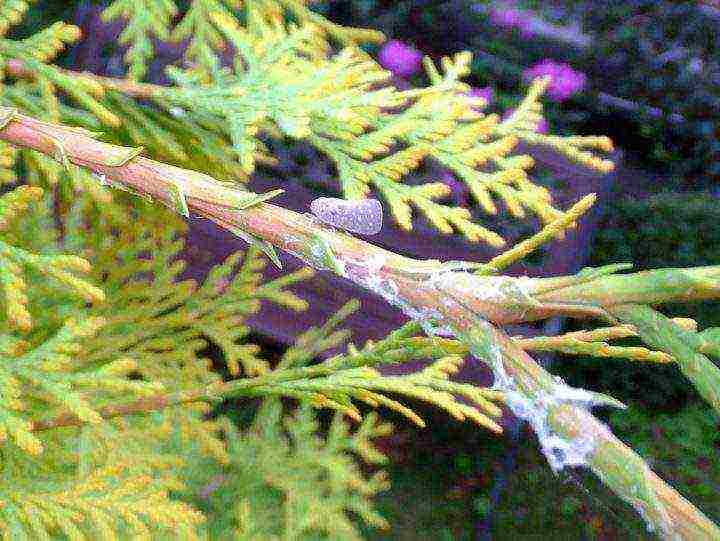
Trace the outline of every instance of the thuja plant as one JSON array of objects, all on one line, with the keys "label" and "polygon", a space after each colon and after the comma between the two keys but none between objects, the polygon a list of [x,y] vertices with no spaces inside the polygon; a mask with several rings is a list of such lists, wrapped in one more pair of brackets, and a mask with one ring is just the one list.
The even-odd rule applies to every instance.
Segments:
[{"label": "thuja plant", "polygon": [[[378,32],[335,26],[299,0],[194,0],[182,14],[171,0],[116,0],[104,12],[105,19],[126,21],[119,41],[127,47],[127,78],[110,78],[61,69],[52,63],[65,45],[81,39],[78,29],[61,21],[23,40],[0,39],[3,76],[0,113],[4,194],[0,200],[0,280],[2,299],[0,436],[2,440],[0,528],[7,539],[213,538],[219,539],[358,539],[358,519],[378,528],[388,526],[372,507],[372,496],[386,487],[386,477],[360,465],[384,462],[371,440],[390,430],[371,410],[394,410],[421,426],[425,421],[411,408],[414,400],[427,401],[457,418],[497,433],[503,405],[532,426],[551,468],[586,467],[643,516],[649,528],[665,539],[720,539],[720,529],[657,475],[590,412],[593,406],[623,407],[610,396],[570,387],[534,362],[532,351],[550,350],[655,363],[674,363],[716,411],[720,411],[720,372],[711,359],[720,349],[717,328],[699,332],[691,319],[668,319],[651,306],[720,296],[720,266],[625,273],[630,264],[584,269],[576,275],[541,278],[502,276],[502,270],[573,226],[595,199],[591,193],[564,211],[555,207],[550,193],[531,179],[532,159],[515,151],[519,141],[550,147],[584,165],[608,172],[613,164],[597,154],[613,148],[606,137],[562,137],[537,133],[547,79],[535,80],[524,100],[506,120],[483,112],[483,99],[470,96],[461,78],[468,73],[469,54],[424,62],[428,85],[401,91],[359,45],[384,39]],[[498,200],[519,220],[531,212],[542,221],[541,231],[486,262],[417,260],[385,250],[350,233],[376,229],[376,205],[323,201],[320,219],[268,203],[282,188],[259,195],[244,187],[258,162],[273,163],[263,140],[286,137],[309,141],[335,162],[344,198],[355,202],[375,192],[401,227],[411,229],[415,208],[437,229],[438,238],[454,233],[501,248],[505,242],[498,233],[471,220],[469,210],[442,203],[450,188],[438,182],[410,186],[402,181],[425,160],[435,160],[459,176],[484,211],[496,214]],[[264,282],[265,256],[279,266],[278,249],[322,272],[335,273],[402,309],[411,321],[380,339],[331,356],[320,355],[347,342],[341,321],[358,306],[351,302],[320,328],[310,329],[278,359],[267,360],[249,340],[246,320],[265,300],[298,311],[307,306],[287,288],[310,275],[309,268]],[[250,247],[214,268],[202,284],[181,280],[184,223],[189,216],[206,219],[246,240]],[[502,326],[560,315],[596,321],[597,327],[561,336],[510,337]],[[160,87],[143,81],[156,39],[188,42],[182,62],[166,68],[174,84]],[[262,403],[248,428],[212,413],[214,403],[252,398]],[[494,373],[494,385],[487,389],[450,379],[467,357],[485,363]],[[28,9],[25,1],[0,1],[0,29],[6,31]],[[390,376],[380,368],[419,359],[430,360],[421,371]],[[638,335],[649,347],[620,347],[611,340]],[[318,407],[337,412],[327,430],[319,428]],[[214,370],[206,346],[212,345],[225,368]]]}]

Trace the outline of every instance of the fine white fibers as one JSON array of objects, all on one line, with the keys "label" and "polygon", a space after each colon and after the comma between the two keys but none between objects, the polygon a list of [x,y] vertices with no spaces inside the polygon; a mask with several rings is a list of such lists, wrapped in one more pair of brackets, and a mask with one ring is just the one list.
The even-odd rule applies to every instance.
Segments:
[{"label": "fine white fibers", "polygon": [[313,214],[324,223],[350,232],[365,235],[375,235],[382,229],[382,205],[377,199],[366,199],[355,201],[350,201],[342,199],[321,197],[312,201],[310,207]]},{"label": "fine white fibers", "polygon": [[567,466],[587,466],[587,456],[595,450],[596,442],[590,430],[575,438],[567,439],[554,432],[548,423],[548,413],[551,408],[564,404],[571,404],[587,411],[598,402],[594,395],[583,390],[566,385],[561,378],[556,377],[551,391],[539,391],[532,400],[521,393],[512,377],[505,371],[499,347],[495,343],[491,350],[490,364],[495,377],[493,388],[503,391],[506,403],[514,415],[530,424],[538,438],[540,446],[553,471],[558,472]]},{"label": "fine white fibers", "polygon": [[541,448],[553,471],[558,472],[567,466],[587,466],[587,456],[594,451],[596,443],[591,432],[585,433],[575,438],[567,439],[554,432],[549,426],[548,417],[550,408],[569,403],[584,409],[589,402],[577,402],[562,397],[569,389],[571,394],[581,390],[572,388],[563,384],[555,387],[551,393],[539,392],[532,401],[513,388],[508,388],[501,385],[494,387],[504,391],[506,402],[516,416],[530,423],[537,437]]},{"label": "fine white fibers", "polygon": [[[502,353],[497,342],[471,352],[477,357],[489,364],[494,374],[494,389],[502,391],[507,405],[517,417],[528,422],[536,433],[542,450],[553,470],[557,472],[568,466],[587,466],[589,455],[594,452],[597,443],[591,426],[575,438],[563,437],[552,429],[548,420],[549,412],[559,406],[569,404],[588,412],[592,406],[605,403],[599,395],[566,385],[559,376],[553,379],[548,389],[537,391],[531,398],[522,393],[513,377],[508,374],[503,363]],[[466,292],[470,298],[482,299],[486,302],[501,302],[509,299],[529,305],[534,301],[527,292],[528,282],[506,277],[482,277],[463,271],[430,272],[430,277],[418,284],[418,288],[432,291],[453,289]],[[444,324],[442,313],[437,309],[416,307],[407,302],[393,281],[378,272],[383,262],[370,258],[362,264],[353,267],[352,279],[381,296],[391,304],[402,309],[407,316],[420,322],[427,335],[454,336],[453,331]],[[488,322],[478,316],[477,325],[490,326]],[[450,298],[451,305],[460,301],[455,298]]]},{"label": "fine white fibers", "polygon": [[[531,279],[478,275],[467,272],[462,266],[418,265],[407,274],[426,274],[412,285],[421,297],[424,292],[433,293],[439,305],[420,307],[407,300],[413,297],[400,289],[390,273],[381,272],[387,261],[381,253],[371,253],[347,263],[343,274],[352,281],[374,292],[418,322],[428,335],[456,336],[470,346],[472,355],[488,364],[495,375],[492,389],[501,391],[505,402],[515,416],[529,423],[536,435],[541,449],[553,471],[557,473],[567,467],[591,467],[602,479],[603,471],[594,459],[600,443],[612,438],[609,428],[592,418],[591,407],[599,405],[625,406],[611,397],[569,386],[558,376],[545,381],[543,388],[526,393],[514,378],[506,370],[500,345],[492,338],[492,327],[485,315],[472,309],[472,301],[479,301],[488,306],[511,307],[524,312],[539,305],[534,297]],[[636,479],[610,484],[611,488],[642,515],[649,529],[656,528],[668,539],[678,539],[673,521],[651,487],[647,475],[639,475]],[[577,432],[569,436],[550,421],[561,421],[563,415],[571,412]],[[455,324],[448,314],[459,308],[472,320],[471,326]],[[644,462],[638,456],[638,461],[625,466],[631,474],[648,470]]]},{"label": "fine white fibers", "polygon": [[521,305],[527,307],[536,306],[540,303],[529,294],[530,278],[524,277],[517,278],[506,276],[481,276],[465,271],[442,271],[431,273],[428,284],[442,291],[453,291],[462,293],[464,298],[477,300],[487,304],[506,304]]},{"label": "fine white fibers", "polygon": [[[390,304],[401,309],[406,316],[420,322],[423,328],[429,335],[436,334],[446,336],[454,335],[450,329],[436,325],[439,320],[443,317],[439,310],[428,308],[421,308],[414,306],[403,297],[397,284],[393,279],[380,273],[387,260],[380,254],[374,254],[361,262],[357,261],[347,265],[345,268],[348,278],[380,296]],[[418,287],[425,287],[424,284]]]}]

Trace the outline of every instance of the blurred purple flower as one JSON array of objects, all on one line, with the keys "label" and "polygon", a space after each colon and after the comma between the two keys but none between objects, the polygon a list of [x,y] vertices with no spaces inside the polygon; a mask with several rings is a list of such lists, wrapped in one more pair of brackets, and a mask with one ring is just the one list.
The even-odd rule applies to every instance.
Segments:
[{"label": "blurred purple flower", "polygon": [[528,38],[533,36],[534,32],[532,28],[533,20],[532,14],[524,10],[518,8],[511,4],[504,3],[491,8],[489,12],[489,20],[495,25],[509,30],[515,28],[519,30],[522,36]]},{"label": "blurred purple flower", "polygon": [[[549,127],[548,122],[543,117],[535,130],[538,133],[545,134],[549,134]],[[511,116],[515,110],[511,108],[505,111],[502,116],[502,120],[505,120]]]},{"label": "blurred purple flower", "polygon": [[567,64],[557,62],[551,59],[545,59],[523,71],[523,77],[527,83],[538,77],[549,75],[551,76],[551,81],[547,90],[547,94],[550,99],[557,102],[561,102],[582,90],[586,83],[586,74],[576,71]]},{"label": "blurred purple flower", "polygon": [[522,23],[524,11],[510,6],[491,7],[489,15],[490,20],[493,24],[507,28],[511,28],[519,26]]},{"label": "blurred purple flower", "polygon": [[378,58],[380,64],[385,68],[392,71],[395,76],[409,77],[421,69],[423,53],[410,45],[397,40],[391,40],[383,46],[379,53]]},{"label": "blurred purple flower", "polygon": [[468,94],[469,96],[474,97],[479,97],[484,99],[488,105],[493,102],[494,94],[493,88],[489,86],[481,88],[477,88],[473,87]]}]

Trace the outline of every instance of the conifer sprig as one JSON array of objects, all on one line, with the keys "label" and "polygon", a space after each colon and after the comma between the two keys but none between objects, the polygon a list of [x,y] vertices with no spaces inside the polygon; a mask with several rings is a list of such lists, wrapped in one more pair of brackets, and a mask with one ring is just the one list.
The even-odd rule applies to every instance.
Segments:
[{"label": "conifer sprig", "polygon": [[6,358],[3,368],[4,396],[13,397],[4,403],[0,415],[3,419],[0,432],[4,440],[9,434],[18,446],[33,454],[41,453],[42,445],[39,439],[31,435],[32,424],[23,412],[27,411],[37,414],[39,400],[51,406],[58,405],[66,409],[82,423],[100,423],[103,419],[91,405],[86,394],[94,390],[109,390],[118,394],[152,395],[157,393],[161,386],[143,381],[130,381],[126,375],[136,368],[136,364],[129,359],[121,359],[92,369],[85,359],[78,357],[82,340],[97,333],[105,321],[99,318],[89,318],[82,321],[68,321],[58,333],[38,347]]},{"label": "conifer sprig", "polygon": [[0,36],[4,36],[9,28],[21,21],[32,0],[8,0],[0,4]]},{"label": "conifer sprig", "polygon": [[[518,279],[482,276],[426,264],[392,254],[343,233],[327,230],[305,217],[264,202],[238,211],[221,205],[226,188],[197,173],[170,168],[137,156],[118,166],[106,166],[109,156],[127,155],[127,151],[96,141],[85,134],[45,124],[43,129],[57,130],[63,135],[68,159],[96,171],[112,175],[113,179],[162,198],[164,184],[176,181],[183,186],[189,208],[227,228],[240,228],[255,237],[272,243],[321,269],[335,271],[382,296],[420,321],[446,326],[469,347],[473,355],[506,374],[515,382],[510,391],[518,394],[515,399],[531,405],[544,393],[554,393],[557,383],[502,331],[487,321],[502,320],[509,309],[521,322],[523,310],[538,315],[546,302],[547,314],[596,315],[608,314],[603,302],[579,304],[575,298],[563,297],[571,290],[597,292],[605,302],[620,305],[645,296],[659,302],[688,297],[689,293],[676,287],[677,274],[668,269],[669,287],[642,293],[629,290],[627,279],[610,275],[625,267],[616,266],[600,269],[586,269],[577,276],[536,280]],[[544,424],[571,443],[579,438],[592,443],[585,456],[587,463],[612,490],[638,508],[652,525],[665,535],[680,535],[688,538],[720,535],[720,531],[703,515],[651,472],[640,458],[620,442],[584,408],[565,399],[554,402],[540,410]],[[331,376],[330,367],[319,365],[233,382],[223,392],[243,394],[266,382],[276,385],[306,379],[309,374],[319,377]],[[49,153],[53,147],[37,135],[37,122],[15,113],[0,132],[1,139]],[[696,271],[697,285],[690,294],[693,298],[716,298],[718,293],[714,280],[714,267]],[[325,395],[321,403],[349,411],[348,406]],[[599,289],[594,287],[598,283],[618,285]],[[213,195],[209,197],[201,187],[211,188]],[[550,299],[568,301],[554,303]]]},{"label": "conifer sprig", "polygon": [[291,18],[303,25],[311,25],[319,30],[329,40],[341,45],[350,46],[362,43],[381,42],[385,39],[382,33],[374,30],[344,27],[333,23],[307,7],[308,0],[250,0],[243,2],[236,0],[192,0],[188,9],[173,29],[173,19],[179,11],[174,0],[115,0],[103,13],[103,20],[110,21],[121,19],[128,22],[120,37],[120,43],[129,47],[124,59],[129,67],[129,77],[134,80],[143,78],[154,52],[153,39],[180,41],[190,39],[183,60],[192,72],[205,79],[217,73],[220,64],[217,56],[228,48],[227,24],[235,19],[235,13],[245,17],[250,32],[262,32],[268,25],[256,28],[260,16],[270,18],[276,26],[284,25],[285,18]]},{"label": "conifer sprig", "polygon": [[4,504],[0,510],[0,531],[5,538],[49,540],[59,533],[69,539],[116,539],[119,531],[138,539],[149,538],[154,534],[180,535],[189,540],[201,539],[197,534],[198,527],[206,520],[202,514],[188,505],[170,498],[169,492],[180,487],[162,479],[154,479],[149,475],[135,475],[128,463],[117,463],[96,470],[82,478],[61,482],[48,480],[42,489],[35,485],[17,486],[12,490],[1,490],[0,495]]},{"label": "conifer sprig", "polygon": [[103,91],[102,85],[86,77],[76,78],[48,63],[63,48],[64,44],[76,41],[80,36],[77,27],[60,24],[48,28],[43,39],[42,46],[34,42],[35,36],[25,41],[14,41],[0,37],[0,57],[5,61],[13,58],[33,73],[33,82],[20,93],[5,89],[0,97],[4,104],[14,104],[26,107],[34,102],[42,104],[47,119],[60,120],[60,103],[56,94],[59,89],[64,92],[83,108],[89,111],[105,125],[117,127],[121,123],[118,117],[98,100]]},{"label": "conifer sprig", "polygon": [[0,286],[4,295],[5,305],[5,321],[10,329],[28,332],[32,326],[32,318],[28,309],[27,284],[25,276],[28,272],[35,272],[50,278],[56,287],[68,290],[90,302],[99,302],[105,299],[103,291],[86,280],[79,278],[74,273],[89,273],[90,265],[88,261],[75,255],[43,254],[36,254],[15,246],[5,232],[17,218],[27,210],[30,204],[40,200],[43,192],[39,187],[21,186],[0,197]]},{"label": "conifer sprig", "polygon": [[128,77],[133,80],[141,79],[146,73],[148,64],[154,53],[151,38],[166,40],[170,37],[170,23],[177,12],[177,8],[172,0],[116,0],[102,13],[102,17],[105,22],[121,18],[125,19],[127,23],[119,38],[120,44],[129,46],[125,56],[125,60],[129,67]]},{"label": "conifer sprig", "polygon": [[[466,184],[484,211],[495,215],[499,198],[518,219],[529,209],[547,224],[560,216],[547,190],[531,182],[528,172],[534,161],[527,156],[511,156],[519,140],[552,147],[591,168],[607,172],[613,165],[588,150],[612,151],[610,140],[602,137],[560,137],[539,135],[532,130],[540,117],[540,98],[548,81],[538,80],[511,119],[501,123],[496,115],[481,114],[476,99],[467,96],[468,86],[459,80],[469,72],[470,54],[462,53],[441,60],[441,71],[426,58],[430,86],[419,90],[401,91],[389,85],[389,73],[349,41],[338,54],[332,54],[327,25],[299,2],[248,2],[244,7],[244,27],[220,0],[196,0],[176,30],[176,37],[187,36],[193,27],[197,30],[187,52],[196,62],[190,69],[168,68],[178,85],[171,88],[55,70],[54,79],[74,80],[92,87],[94,97],[76,98],[103,122],[117,125],[106,113],[117,108],[119,98],[99,93],[97,87],[116,90],[131,96],[152,99],[169,113],[163,115],[127,99],[119,101],[132,141],[154,149],[155,155],[186,165],[191,147],[181,143],[164,127],[171,123],[186,132],[196,147],[222,136],[231,139],[232,147],[213,141],[210,164],[218,163],[222,179],[244,180],[258,162],[270,162],[259,137],[261,133],[309,140],[336,163],[344,197],[353,199],[365,197],[374,188],[386,202],[400,227],[411,230],[414,207],[436,228],[446,234],[458,231],[470,240],[502,247],[504,240],[495,232],[472,221],[467,208],[449,206],[441,200],[449,195],[450,187],[439,181],[413,187],[402,181],[426,159],[434,159],[451,170]],[[13,49],[7,55],[10,74],[34,77],[38,68]],[[219,68],[216,55],[228,43],[238,51],[233,70]],[[302,25],[285,24],[283,14],[292,13]],[[138,41],[137,48],[149,54],[145,38]],[[154,17],[150,23],[164,27],[163,17]],[[126,9],[125,2],[117,2],[109,10]]]},{"label": "conifer sprig", "polygon": [[[1,199],[7,240],[29,250],[38,248],[51,253],[60,246],[85,255],[93,263],[93,282],[101,284],[106,292],[106,305],[91,307],[64,295],[49,300],[38,280],[29,281],[30,306],[37,314],[37,332],[23,340],[9,334],[0,337],[3,370],[0,379],[4,399],[0,432],[9,440],[2,449],[6,475],[0,486],[0,530],[6,537],[47,539],[57,535],[91,538],[181,536],[188,539],[204,538],[205,517],[179,497],[189,490],[180,482],[186,459],[229,468],[230,458],[241,458],[219,438],[222,422],[205,419],[210,404],[222,397],[212,385],[218,378],[198,355],[208,339],[218,345],[230,369],[262,367],[256,347],[245,343],[244,317],[256,311],[263,299],[301,309],[305,305],[286,288],[309,273],[293,273],[278,280],[260,283],[265,260],[254,249],[241,261],[237,254],[215,268],[200,288],[176,279],[183,266],[176,258],[183,244],[177,238],[183,221],[163,209],[149,208],[143,220],[128,219],[132,213],[109,201],[103,213],[97,214],[88,195],[80,193],[69,209],[62,209],[62,231],[52,231],[52,207],[47,200],[21,215],[20,211],[41,194],[40,188],[20,187]],[[347,453],[353,452],[371,462],[378,462],[379,453],[373,451],[368,438],[388,432],[371,417],[353,434],[339,418],[322,453],[336,478],[327,481],[324,474],[303,481],[306,488],[311,481],[319,494],[333,493],[321,503],[335,508],[336,531],[355,529],[348,512],[355,512],[373,525],[385,524],[371,507],[370,495],[386,485],[382,475],[366,477]],[[292,425],[293,430],[319,431],[308,411]],[[279,442],[269,441],[271,427],[263,425],[267,432],[254,435],[254,444],[280,450]],[[78,324],[68,320],[56,333],[46,334],[66,314],[91,314]],[[310,466],[310,452],[286,457],[305,472]],[[294,510],[298,522],[308,518],[302,501]],[[345,490],[337,491],[339,480],[348,480]],[[269,420],[280,426],[280,418],[265,417]],[[276,525],[262,524],[264,532]],[[36,309],[41,303],[50,310]]]},{"label": "conifer sprig", "polygon": [[249,430],[241,432],[229,422],[223,424],[229,445],[230,465],[223,471],[222,484],[236,487],[230,506],[233,511],[233,519],[227,527],[233,529],[240,539],[268,538],[272,535],[299,536],[320,535],[332,539],[361,540],[362,536],[347,513],[353,513],[369,525],[379,528],[388,528],[388,523],[369,505],[369,498],[389,488],[385,472],[377,471],[368,475],[363,473],[353,459],[356,455],[371,467],[386,463],[386,458],[373,447],[372,439],[389,434],[391,426],[379,422],[375,414],[368,414],[352,433],[340,414],[335,416],[325,437],[317,437],[319,426],[311,408],[304,404],[291,415],[283,418],[280,400],[265,399]]},{"label": "conifer sprig", "polygon": [[630,304],[620,304],[611,308],[611,312],[621,320],[632,324],[638,329],[638,333],[646,343],[673,356],[681,371],[694,385],[700,394],[715,410],[720,417],[720,368],[705,355],[701,351],[701,341],[696,332],[686,330],[679,326],[668,318],[646,305]]}]

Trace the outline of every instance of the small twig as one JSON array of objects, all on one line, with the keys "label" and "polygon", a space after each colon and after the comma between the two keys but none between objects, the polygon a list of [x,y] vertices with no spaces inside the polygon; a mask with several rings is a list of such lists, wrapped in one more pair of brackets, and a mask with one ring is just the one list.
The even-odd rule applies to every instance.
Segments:
[{"label": "small twig", "polygon": [[[140,398],[133,401],[120,404],[110,404],[100,408],[98,412],[103,419],[135,414],[144,414],[165,409],[171,407],[194,402],[215,402],[231,396],[241,396],[245,394],[252,394],[253,388],[266,386],[275,383],[322,376],[332,374],[336,369],[321,365],[278,371],[252,378],[236,380],[211,385],[192,390]],[[40,431],[69,426],[79,426],[86,424],[71,412],[64,412],[52,418],[33,422],[31,431]]]},{"label": "small twig", "polygon": [[[115,90],[129,96],[142,99],[153,98],[157,97],[168,89],[163,86],[133,81],[128,79],[101,76],[88,72],[81,72],[54,67],[55,69],[64,74],[90,83],[95,89],[96,93],[101,93],[103,89]],[[32,79],[35,75],[33,70],[25,65],[21,60],[13,59],[8,59],[5,64],[5,70],[7,74],[17,78],[28,79]]]},{"label": "small twig", "polygon": [[[174,406],[188,403],[209,400],[205,388],[194,391],[148,397],[144,397],[128,403],[106,405],[97,411],[104,420],[116,417],[162,410]],[[53,418],[32,422],[31,431],[42,431],[56,428],[72,426],[81,426],[86,423],[81,420],[74,414],[68,411]]]}]

